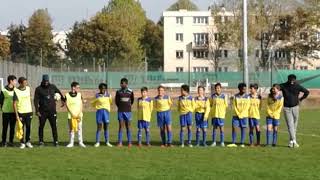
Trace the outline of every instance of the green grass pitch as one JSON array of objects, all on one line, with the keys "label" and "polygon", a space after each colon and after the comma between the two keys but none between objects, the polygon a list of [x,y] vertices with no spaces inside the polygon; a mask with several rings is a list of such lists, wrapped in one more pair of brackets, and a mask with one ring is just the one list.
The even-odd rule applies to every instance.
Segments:
[{"label": "green grass pitch", "polygon": [[[60,147],[56,148],[51,146],[52,137],[48,121],[45,130],[46,147],[42,148],[37,147],[38,135],[38,120],[35,116],[32,123],[32,141],[35,145],[34,149],[4,148],[0,148],[0,179],[115,179],[242,179],[320,179],[320,160],[319,156],[320,148],[319,118],[320,110],[302,110],[300,119],[298,141],[302,147],[295,149],[287,148],[288,135],[286,129],[286,125],[283,119],[281,121],[278,145],[276,148],[255,147],[235,148],[207,147],[181,148],[177,146],[179,135],[178,113],[173,113],[173,123],[175,147],[171,148],[159,148],[159,132],[154,119],[152,123],[151,132],[152,147],[145,147],[139,148],[135,146],[129,149],[125,146],[121,148],[102,146],[98,148],[94,148],[96,126],[94,113],[85,113],[83,126],[84,132],[84,138],[87,148],[83,149],[76,145],[72,150],[65,147],[68,140],[66,113],[60,113],[58,117],[58,123]],[[111,113],[112,119],[110,126],[110,138],[114,145],[116,141],[118,124],[115,113]],[[229,115],[226,119],[226,143],[231,141],[231,122]],[[136,119],[132,120],[133,138],[136,142]],[[262,129],[262,142],[265,142],[265,129]],[[211,143],[211,129],[209,129],[208,138],[208,143]],[[261,125],[265,125],[265,120],[261,120]],[[193,129],[193,140],[195,136],[195,129]]]}]

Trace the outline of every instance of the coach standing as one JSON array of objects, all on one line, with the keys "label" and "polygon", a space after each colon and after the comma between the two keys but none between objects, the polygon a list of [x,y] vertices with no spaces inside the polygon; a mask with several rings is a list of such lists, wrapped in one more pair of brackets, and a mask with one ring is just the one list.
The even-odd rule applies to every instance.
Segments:
[{"label": "coach standing", "polygon": [[[309,95],[309,91],[305,88],[298,84],[296,80],[296,75],[292,74],[288,76],[288,80],[287,82],[280,85],[284,98],[284,114],[286,121],[288,129],[289,135],[290,140],[288,145],[290,148],[299,147],[299,144],[297,143],[296,136],[297,129],[299,117],[299,103],[303,100]],[[303,96],[299,98],[300,92],[302,92]]]},{"label": "coach standing", "polygon": [[34,104],[36,112],[36,114],[39,118],[39,133],[38,131],[39,139],[39,144],[40,146],[44,146],[43,136],[43,132],[45,125],[47,119],[48,119],[52,130],[53,142],[54,146],[58,146],[57,122],[56,101],[54,97],[56,93],[59,93],[61,97],[62,101],[64,101],[64,97],[61,92],[54,84],[50,84],[48,75],[43,75],[41,85],[36,88],[34,98]]}]

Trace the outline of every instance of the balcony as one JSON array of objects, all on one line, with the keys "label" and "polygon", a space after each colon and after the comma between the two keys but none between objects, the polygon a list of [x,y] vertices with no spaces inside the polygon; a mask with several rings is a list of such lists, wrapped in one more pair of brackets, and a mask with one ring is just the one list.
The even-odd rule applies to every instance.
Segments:
[{"label": "balcony", "polygon": [[192,45],[192,49],[196,49],[200,50],[203,49],[207,50],[209,48],[209,44],[208,41],[200,41],[198,42],[193,42]]}]

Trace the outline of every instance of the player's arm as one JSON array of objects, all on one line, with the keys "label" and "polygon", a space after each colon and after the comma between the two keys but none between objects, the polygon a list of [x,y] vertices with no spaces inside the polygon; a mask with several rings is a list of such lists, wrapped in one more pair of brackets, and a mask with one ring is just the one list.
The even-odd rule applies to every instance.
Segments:
[{"label": "player's arm", "polygon": [[131,101],[131,106],[134,102],[134,94],[133,90],[130,97]]},{"label": "player's arm", "polygon": [[120,101],[120,96],[118,91],[116,91],[115,102],[117,107],[119,107]]},{"label": "player's arm", "polygon": [[112,96],[113,95],[109,94],[109,99],[110,107],[113,103]]},{"label": "player's arm", "polygon": [[80,110],[77,116],[78,117],[80,117],[80,115],[83,111],[83,104],[84,100],[82,96],[81,97]]},{"label": "player's arm", "polygon": [[39,88],[36,88],[34,96],[34,105],[36,113],[36,115],[40,117],[41,115],[39,112],[39,103],[40,95]]},{"label": "player's arm", "polygon": [[300,99],[299,97],[299,101],[302,101],[307,98],[310,93],[309,90],[308,90],[302,86],[300,84],[299,86],[299,91],[303,93],[303,95]]},{"label": "player's arm", "polygon": [[173,102],[170,96],[168,98],[168,102],[170,109],[173,104]]},{"label": "player's arm", "polygon": [[209,119],[210,109],[210,102],[208,98],[205,103],[205,109],[204,120],[208,120]]},{"label": "player's arm", "polygon": [[2,91],[1,90],[0,97],[0,108],[2,109],[4,101],[4,95]]},{"label": "player's arm", "polygon": [[237,116],[241,115],[240,114],[240,112],[238,108],[237,107],[237,102],[235,97],[233,97],[233,107]]},{"label": "player's arm", "polygon": [[282,109],[283,107],[284,101],[283,96],[278,104],[277,102],[276,111],[275,109],[275,114],[281,114]]},{"label": "player's arm", "polygon": [[[65,98],[61,91],[54,85],[52,85],[55,93],[56,93],[60,94],[61,98],[61,101],[64,103],[65,102]],[[63,105],[64,105],[65,104],[63,104]]]},{"label": "player's arm", "polygon": [[191,102],[191,106],[192,112],[194,112],[196,107],[194,98],[192,98]]},{"label": "player's arm", "polygon": [[149,105],[150,109],[150,113],[152,114],[153,109],[154,105],[153,104],[153,100],[151,100]]},{"label": "player's arm", "polygon": [[227,110],[228,107],[228,101],[227,96],[225,96],[224,101],[224,103]]},{"label": "player's arm", "polygon": [[14,91],[13,100],[13,107],[16,117],[16,119],[20,119],[19,118],[17,107],[18,98],[15,92]]}]

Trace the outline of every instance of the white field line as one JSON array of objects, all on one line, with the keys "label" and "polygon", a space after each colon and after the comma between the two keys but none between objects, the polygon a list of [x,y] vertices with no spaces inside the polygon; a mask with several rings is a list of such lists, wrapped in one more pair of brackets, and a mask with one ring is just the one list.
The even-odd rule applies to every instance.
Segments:
[{"label": "white field line", "polygon": [[[320,138],[320,135],[316,134],[311,134],[297,133],[297,135],[303,136],[316,137]],[[278,131],[278,132],[287,134],[288,132],[289,131],[279,130]],[[267,129],[266,125],[263,125],[262,127],[265,131]]]}]

